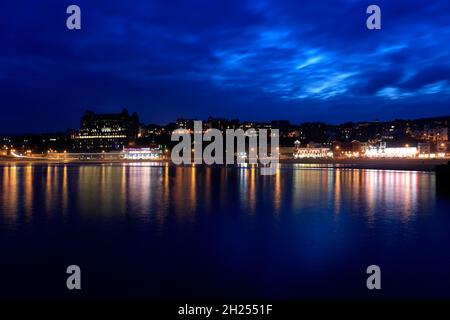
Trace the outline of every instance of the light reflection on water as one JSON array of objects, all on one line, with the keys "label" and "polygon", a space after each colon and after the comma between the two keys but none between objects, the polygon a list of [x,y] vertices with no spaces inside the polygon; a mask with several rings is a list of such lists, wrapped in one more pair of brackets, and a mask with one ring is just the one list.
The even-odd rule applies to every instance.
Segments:
[{"label": "light reflection on water", "polygon": [[[238,200],[242,210],[250,215],[257,214],[258,207],[268,205],[275,216],[282,214],[301,214],[313,208],[331,209],[334,215],[342,214],[343,204],[354,213],[365,216],[367,224],[373,226],[378,219],[394,219],[406,224],[418,214],[428,214],[420,208],[432,207],[435,200],[435,178],[433,173],[421,172],[323,168],[300,165],[280,166],[275,176],[262,176],[254,165],[245,168],[179,167],[140,164],[126,165],[90,165],[82,166],[60,165],[36,166],[32,164],[22,165],[9,164],[0,166],[0,176],[2,188],[1,220],[14,229],[21,213],[28,217],[20,222],[28,224],[37,205],[49,219],[56,214],[66,215],[71,207],[76,206],[79,215],[88,219],[106,219],[119,218],[129,215],[145,222],[153,222],[162,225],[170,210],[179,222],[194,222],[198,210],[212,214],[211,210],[226,207],[230,200]],[[229,175],[235,175],[237,179],[229,181]],[[239,198],[234,198],[237,189]]]},{"label": "light reflection on water", "polygon": [[[39,253],[50,256],[48,264],[71,260],[59,251],[60,246],[70,247],[87,264],[111,263],[119,260],[123,268],[136,267],[137,260],[145,266],[139,271],[133,270],[137,278],[156,273],[156,283],[171,283],[183,297],[203,297],[210,286],[217,286],[225,297],[233,297],[237,285],[243,297],[310,297],[305,292],[299,293],[295,285],[313,289],[315,281],[323,281],[324,294],[310,291],[313,296],[339,296],[336,290],[341,287],[329,279],[332,268],[338,277],[351,279],[366,262],[380,261],[393,270],[404,270],[405,264],[422,263],[426,254],[428,261],[423,272],[431,275],[436,274],[436,278],[427,278],[427,284],[438,297],[449,297],[450,293],[441,288],[446,284],[439,279],[438,273],[450,266],[450,254],[439,246],[450,246],[449,218],[443,214],[450,208],[448,199],[436,196],[434,173],[406,171],[387,171],[324,167],[308,165],[280,165],[275,176],[262,176],[255,166],[234,168],[197,166],[175,167],[160,163],[84,165],[56,164],[7,164],[0,165],[0,245],[10,269],[0,270],[11,273],[16,267],[28,264],[27,257]],[[430,294],[428,290],[398,287],[395,296]],[[171,291],[146,291],[139,296],[173,297]],[[361,293],[350,286],[346,294],[352,297]],[[173,271],[171,267],[182,264],[183,270]],[[233,269],[233,280],[223,275]],[[191,280],[196,283],[195,291],[186,282]],[[121,298],[121,291],[115,295],[113,290],[107,293]],[[197,281],[199,277],[207,277],[204,283]],[[256,277],[254,282],[248,277],[249,273]],[[99,289],[98,296],[106,293]]]}]

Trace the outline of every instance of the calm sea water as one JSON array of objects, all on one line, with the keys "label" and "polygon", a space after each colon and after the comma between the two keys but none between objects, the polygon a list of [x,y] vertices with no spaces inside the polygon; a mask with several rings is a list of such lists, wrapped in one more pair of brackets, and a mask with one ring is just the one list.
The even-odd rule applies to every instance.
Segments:
[{"label": "calm sea water", "polygon": [[[78,165],[7,164],[0,164],[0,297],[53,298],[83,297],[122,298],[344,298],[450,298],[450,198],[436,194],[434,173],[386,171],[315,167],[303,165],[282,165],[275,176],[261,176],[256,168],[176,167],[150,164]],[[66,267],[72,264],[80,265],[82,272],[82,291],[75,292],[66,290]],[[366,290],[366,267],[372,264],[380,265],[382,274],[382,291]]]}]

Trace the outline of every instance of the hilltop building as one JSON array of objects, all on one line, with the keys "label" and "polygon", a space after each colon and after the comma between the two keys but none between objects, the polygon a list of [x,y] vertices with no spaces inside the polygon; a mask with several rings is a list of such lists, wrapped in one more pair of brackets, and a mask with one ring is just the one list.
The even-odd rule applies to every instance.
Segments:
[{"label": "hilltop building", "polygon": [[131,116],[125,108],[121,113],[105,114],[96,114],[88,110],[81,119],[80,129],[72,134],[73,145],[75,150],[92,151],[102,151],[121,150],[125,147],[133,144],[138,137],[139,129],[139,116],[134,112]]}]

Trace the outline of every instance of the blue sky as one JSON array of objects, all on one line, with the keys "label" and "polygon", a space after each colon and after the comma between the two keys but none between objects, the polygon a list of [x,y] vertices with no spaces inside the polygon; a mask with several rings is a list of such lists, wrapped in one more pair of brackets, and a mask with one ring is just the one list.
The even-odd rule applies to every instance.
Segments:
[{"label": "blue sky", "polygon": [[[143,1],[111,1],[97,0],[47,1],[3,1],[0,5],[0,92],[3,119],[0,132],[51,131],[77,127],[82,114],[87,108],[99,112],[114,112],[126,107],[131,111],[137,111],[144,123],[165,123],[180,117],[205,118],[211,116],[259,120],[288,119],[293,122],[324,121],[335,123],[349,121],[419,117],[450,114],[450,1],[441,0],[377,1],[340,0],[328,1],[268,0],[254,1]],[[82,30],[72,31],[65,28],[66,9],[69,4],[79,4],[82,14]],[[380,5],[382,12],[382,30],[369,31],[366,27],[366,7],[371,4]]]}]

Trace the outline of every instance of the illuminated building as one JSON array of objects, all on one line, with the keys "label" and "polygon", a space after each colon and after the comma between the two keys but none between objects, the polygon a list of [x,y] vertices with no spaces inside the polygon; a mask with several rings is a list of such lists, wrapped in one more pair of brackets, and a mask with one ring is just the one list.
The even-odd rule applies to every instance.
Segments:
[{"label": "illuminated building", "polygon": [[370,147],[366,149],[365,156],[371,158],[413,158],[418,155],[418,151],[417,147],[412,147],[408,146],[402,147],[384,147]]},{"label": "illuminated building", "polygon": [[311,158],[333,158],[333,153],[330,148],[316,146],[318,145],[316,144],[309,143],[307,147],[302,147],[301,148],[300,143],[297,139],[294,144],[294,153],[293,155],[294,159]]},{"label": "illuminated building", "polygon": [[125,108],[121,113],[111,114],[95,114],[89,111],[85,113],[81,120],[80,130],[79,130],[72,135],[75,149],[88,151],[99,150],[118,150],[132,143],[137,139],[139,131],[139,119],[136,113],[129,115],[128,111]]},{"label": "illuminated building", "polygon": [[333,158],[333,152],[329,149],[331,148],[300,148],[295,151],[294,155],[293,155],[295,159],[308,158]]},{"label": "illuminated building", "polygon": [[158,146],[159,147],[148,147],[124,148],[123,151],[123,157],[124,159],[133,160],[144,160],[161,159],[163,155],[162,149]]},{"label": "illuminated building", "polygon": [[437,146],[437,151],[440,153],[446,153],[448,149],[449,143],[448,141],[444,142],[438,142],[436,148]]},{"label": "illuminated building", "polygon": [[180,118],[176,120],[176,124],[177,128],[183,130],[178,132],[186,132],[193,133],[194,125],[194,121],[197,121],[193,119],[188,119]]},{"label": "illuminated building", "polygon": [[430,154],[431,152],[431,143],[428,142],[418,143],[418,151],[419,157],[425,157],[425,156]]},{"label": "illuminated building", "polygon": [[437,126],[438,127],[431,128],[427,127],[422,130],[416,130],[413,134],[414,137],[423,141],[429,141],[437,143],[438,142],[444,142],[448,141],[448,129],[447,127]]},{"label": "illuminated building", "polygon": [[425,142],[427,143],[419,143],[419,152],[418,157],[423,159],[434,158],[446,158],[447,156],[447,148],[448,142],[439,142],[435,145],[433,145],[433,149],[430,142]]}]

